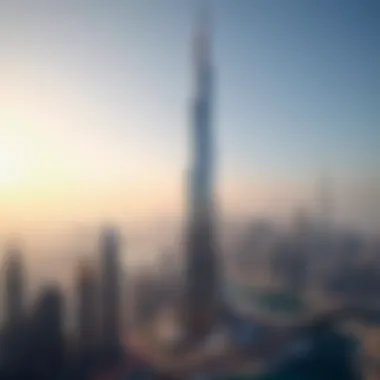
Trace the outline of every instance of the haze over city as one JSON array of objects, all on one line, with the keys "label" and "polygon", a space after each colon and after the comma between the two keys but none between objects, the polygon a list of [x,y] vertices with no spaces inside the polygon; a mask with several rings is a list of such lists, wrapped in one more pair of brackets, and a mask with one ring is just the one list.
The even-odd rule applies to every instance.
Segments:
[{"label": "haze over city", "polygon": [[[0,18],[0,41],[2,46],[0,64],[0,197],[2,233],[27,238],[72,233],[72,228],[90,229],[106,221],[117,223],[127,230],[132,246],[135,235],[150,236],[152,247],[147,249],[149,255],[166,241],[154,241],[151,232],[166,221],[168,233],[178,228],[184,211],[184,194],[188,153],[188,110],[193,80],[191,51],[193,2],[186,0],[136,1],[120,2],[52,2],[46,3],[8,2],[2,6]],[[379,29],[376,18],[377,2],[318,1],[311,4],[298,0],[281,3],[274,1],[222,0],[214,3],[213,54],[217,63],[215,111],[217,158],[217,191],[223,221],[255,217],[288,218],[297,207],[318,211],[318,187],[321,179],[328,178],[333,205],[332,218],[341,223],[373,232],[379,221],[379,127],[378,99],[380,51],[376,40]]]},{"label": "haze over city", "polygon": [[380,182],[379,75],[380,53],[378,16],[380,8],[376,1],[326,0],[158,0],[13,2],[0,3],[0,379],[74,380],[181,379],[238,380],[242,374],[252,379],[374,380],[380,377],[380,302]]}]

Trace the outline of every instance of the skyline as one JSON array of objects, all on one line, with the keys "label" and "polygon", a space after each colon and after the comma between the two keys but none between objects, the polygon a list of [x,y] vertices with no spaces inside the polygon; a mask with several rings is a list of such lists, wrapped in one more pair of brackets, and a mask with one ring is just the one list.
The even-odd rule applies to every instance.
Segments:
[{"label": "skyline", "polygon": [[[0,205],[4,211],[1,229],[43,221],[142,220],[166,215],[175,219],[182,213],[188,152],[189,105],[192,91],[192,62],[189,50],[193,33],[192,18],[196,2],[169,0],[134,1],[90,4],[54,3],[39,5],[20,2],[3,5],[0,20],[1,61],[0,118]],[[317,198],[316,181],[326,173],[332,177],[339,219],[365,226],[373,225],[380,202],[377,141],[380,141],[379,116],[376,107],[380,88],[377,67],[380,62],[380,50],[377,43],[376,4],[370,1],[359,2],[323,1],[311,5],[295,0],[280,4],[273,1],[223,1],[214,2],[214,60],[216,64],[216,136],[218,152],[217,181],[221,206],[227,215],[268,214],[276,216],[293,209],[298,204],[308,207]]]}]

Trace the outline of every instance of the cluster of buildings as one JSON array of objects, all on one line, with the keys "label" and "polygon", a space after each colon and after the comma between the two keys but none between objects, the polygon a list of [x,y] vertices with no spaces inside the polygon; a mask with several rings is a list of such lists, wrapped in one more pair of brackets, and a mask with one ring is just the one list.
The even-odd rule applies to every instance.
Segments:
[{"label": "cluster of buildings", "polygon": [[67,328],[67,300],[58,284],[45,284],[36,297],[32,307],[27,307],[27,289],[26,270],[22,254],[16,247],[9,250],[4,265],[4,317],[0,339],[0,371],[3,371],[5,380],[7,375],[17,378],[35,377],[41,379],[52,379],[76,368],[81,362],[84,366],[83,370],[95,370],[99,363],[99,358],[113,360],[122,354],[123,334],[121,320],[122,316],[120,290],[122,283],[122,273],[120,263],[120,238],[116,229],[108,228],[101,233],[98,265],[93,261],[80,260],[77,264],[75,290],[74,331],[70,333]]},{"label": "cluster of buildings", "polygon": [[276,225],[267,221],[258,221],[249,225],[236,242],[234,252],[229,261],[229,267],[234,268],[232,278],[237,278],[247,286],[263,286],[279,288],[305,296],[311,293],[317,293],[327,297],[335,295],[347,300],[360,299],[375,300],[380,288],[380,241],[379,236],[367,235],[363,233],[334,226],[328,228],[317,218],[305,214],[296,216],[293,224],[286,227]]}]

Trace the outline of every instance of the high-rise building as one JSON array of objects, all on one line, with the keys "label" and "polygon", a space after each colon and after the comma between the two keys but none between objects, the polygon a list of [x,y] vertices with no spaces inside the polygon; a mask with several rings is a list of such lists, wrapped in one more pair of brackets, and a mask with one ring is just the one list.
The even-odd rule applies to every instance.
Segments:
[{"label": "high-rise building", "polygon": [[121,313],[120,296],[121,282],[120,259],[120,237],[118,231],[112,228],[106,228],[101,235],[101,284],[101,335],[102,345],[106,348],[117,348],[121,341]]},{"label": "high-rise building", "polygon": [[25,278],[23,260],[21,252],[13,246],[8,252],[5,264],[5,281],[4,298],[5,304],[4,317],[5,327],[1,332],[1,348],[0,357],[1,365],[5,366],[11,373],[19,371],[20,365],[26,364],[23,360],[25,353],[25,340],[28,335],[24,306],[25,288]]},{"label": "high-rise building", "polygon": [[25,283],[25,277],[22,256],[21,252],[15,248],[12,248],[9,252],[6,265],[5,288],[5,318],[8,323],[14,324],[21,321],[23,319],[24,311]]},{"label": "high-rise building", "polygon": [[96,346],[98,338],[98,307],[97,280],[94,269],[89,261],[84,261],[80,263],[79,268],[77,290],[77,322],[79,346],[82,352],[87,352],[93,350]]},{"label": "high-rise building", "polygon": [[44,288],[37,300],[31,320],[30,329],[30,338],[28,342],[29,361],[36,378],[53,378],[62,371],[65,363],[64,315],[64,300],[60,289],[55,284]]},{"label": "high-rise building", "polygon": [[191,166],[189,174],[188,200],[189,202],[185,264],[186,268],[185,301],[185,328],[189,336],[196,339],[206,334],[214,323],[218,306],[218,275],[214,228],[214,217],[213,190],[214,176],[212,136],[212,90],[213,70],[211,62],[211,51],[209,9],[202,8],[195,38],[194,62],[195,68],[195,94],[192,112],[192,149]]}]

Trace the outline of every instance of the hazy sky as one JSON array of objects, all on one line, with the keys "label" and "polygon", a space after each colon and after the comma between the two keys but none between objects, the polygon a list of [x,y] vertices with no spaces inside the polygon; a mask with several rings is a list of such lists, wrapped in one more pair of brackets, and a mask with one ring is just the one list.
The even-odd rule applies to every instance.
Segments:
[{"label": "hazy sky", "polygon": [[[192,86],[192,38],[196,0],[51,0],[29,1],[13,0],[0,2],[0,204],[4,218],[0,225],[67,219],[139,218],[153,215],[177,213],[181,206],[187,162]],[[380,82],[379,5],[377,0],[214,0],[214,58],[216,82],[215,133],[218,149],[219,193],[228,212],[268,211],[275,212],[292,204],[312,200],[316,180],[325,173],[332,177],[341,215],[362,221],[375,220],[380,201],[378,193],[380,150]]]}]

